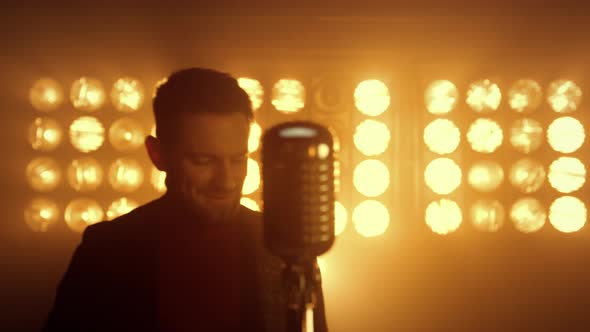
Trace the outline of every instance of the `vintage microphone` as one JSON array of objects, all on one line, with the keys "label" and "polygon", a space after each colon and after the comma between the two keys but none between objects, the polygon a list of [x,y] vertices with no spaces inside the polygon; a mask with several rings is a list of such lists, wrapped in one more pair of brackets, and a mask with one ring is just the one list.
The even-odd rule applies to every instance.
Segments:
[{"label": "vintage microphone", "polygon": [[287,265],[283,273],[284,285],[288,300],[288,323],[291,331],[313,331],[313,310],[316,296],[321,280],[316,258],[330,249],[334,241],[334,159],[333,138],[328,129],[312,122],[297,121],[279,124],[266,131],[262,140],[263,215],[264,241],[266,248],[273,254],[282,258]]}]

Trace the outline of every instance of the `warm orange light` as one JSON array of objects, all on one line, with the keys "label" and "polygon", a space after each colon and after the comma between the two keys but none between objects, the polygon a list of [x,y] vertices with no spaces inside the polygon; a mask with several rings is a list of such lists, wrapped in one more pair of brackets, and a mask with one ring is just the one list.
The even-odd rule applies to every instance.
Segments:
[{"label": "warm orange light", "polygon": [[528,113],[537,109],[540,105],[542,101],[542,93],[540,85],[536,81],[528,79],[522,79],[515,82],[510,89],[508,94],[509,104],[513,110],[519,113]]},{"label": "warm orange light", "polygon": [[468,182],[473,188],[482,192],[490,192],[496,190],[502,183],[504,179],[504,172],[501,166],[497,162],[489,161],[478,161],[472,165],[469,171],[468,178]]},{"label": "warm orange light", "polygon": [[86,111],[95,111],[102,107],[105,101],[105,93],[101,82],[96,79],[86,77],[82,77],[73,83],[70,93],[70,99],[74,107],[79,110]]},{"label": "warm orange light", "polygon": [[28,134],[28,140],[34,150],[45,152],[53,150],[58,147],[62,140],[63,132],[60,125],[53,119],[46,117],[37,117],[29,127]]},{"label": "warm orange light", "polygon": [[250,126],[250,130],[248,142],[248,150],[250,153],[254,152],[259,148],[262,132],[262,130],[260,126],[257,122],[253,122]]},{"label": "warm orange light", "polygon": [[100,186],[103,180],[103,170],[100,164],[95,159],[88,157],[83,158],[79,158],[72,161],[68,167],[67,174],[69,185],[75,190],[79,192],[85,192],[94,190],[99,186]]},{"label": "warm orange light", "polygon": [[102,145],[104,141],[104,128],[101,122],[94,117],[84,116],[73,121],[69,128],[70,143],[79,151],[86,153],[99,149]]},{"label": "warm orange light", "polygon": [[48,192],[53,190],[60,184],[62,173],[58,164],[54,159],[46,157],[41,157],[34,159],[27,165],[26,172],[26,177],[31,187],[38,192]]},{"label": "warm orange light", "polygon": [[109,221],[130,212],[139,206],[137,202],[126,197],[121,197],[111,203],[107,210],[106,214]]},{"label": "warm orange light", "polygon": [[496,111],[501,101],[502,95],[497,84],[486,79],[472,83],[468,92],[466,102],[473,110],[480,113]]},{"label": "warm orange light", "polygon": [[240,204],[254,211],[260,211],[260,208],[258,203],[254,200],[248,197],[241,197],[240,202]]},{"label": "warm orange light", "polygon": [[510,180],[512,185],[524,193],[533,193],[540,189],[545,180],[546,173],[542,164],[535,160],[527,158],[522,158],[512,165],[510,172]]},{"label": "warm orange light", "polygon": [[510,143],[516,151],[527,154],[538,149],[543,141],[543,129],[538,121],[528,118],[524,118],[515,121],[511,127]]},{"label": "warm orange light", "polygon": [[247,164],[247,175],[244,182],[242,189],[242,195],[249,195],[255,192],[259,189],[261,181],[260,172],[260,168],[258,162],[253,159],[249,158]]},{"label": "warm orange light", "polygon": [[41,78],[34,83],[29,92],[29,100],[34,108],[40,111],[48,112],[56,110],[63,103],[64,95],[63,88],[56,80],[49,78]]},{"label": "warm orange light", "polygon": [[369,160],[364,160],[355,167],[353,174],[353,183],[358,192],[367,197],[375,197],[384,193],[389,186],[390,180],[389,170],[385,164],[378,160],[371,159]]},{"label": "warm orange light", "polygon": [[357,205],[354,209],[352,214],[352,218],[355,229],[359,234],[365,237],[373,237],[381,235],[387,230],[390,222],[390,217],[388,209],[380,202],[373,200],[366,200]]},{"label": "warm orange light", "polygon": [[119,192],[126,193],[130,193],[138,189],[143,182],[144,174],[141,165],[135,160],[127,157],[123,157],[115,160],[111,165],[109,169],[109,183],[111,184],[112,188]]},{"label": "warm orange light", "polygon": [[150,178],[150,182],[155,190],[160,193],[164,193],[167,190],[165,182],[166,176],[166,172],[161,171],[156,168],[157,167],[152,167],[152,170]]},{"label": "warm orange light", "polygon": [[239,77],[238,82],[239,86],[247,93],[251,102],[253,111],[258,110],[261,106],[263,102],[264,94],[264,90],[261,84],[258,80],[244,77]]},{"label": "warm orange light", "polygon": [[456,86],[451,82],[447,80],[438,80],[431,83],[425,92],[424,99],[427,110],[432,114],[438,115],[441,114],[446,114],[452,111],[456,106],[459,96]]},{"label": "warm orange light", "polygon": [[341,234],[345,230],[348,219],[348,213],[346,209],[342,203],[338,201],[336,201],[334,206],[335,218],[335,235],[337,236]]},{"label": "warm orange light", "polygon": [[24,211],[24,218],[27,225],[33,232],[46,232],[57,223],[59,216],[59,210],[57,204],[52,200],[45,198],[35,198],[29,202]]},{"label": "warm orange light", "polygon": [[355,105],[358,111],[369,116],[377,116],[385,112],[388,108],[390,104],[390,95],[389,90],[386,84],[378,80],[373,79],[371,80],[366,80],[359,83],[354,92]]},{"label": "warm orange light", "polygon": [[585,225],[587,218],[587,210],[585,204],[578,198],[570,196],[563,196],[556,199],[550,206],[549,217],[550,222],[557,230],[565,233],[569,233],[578,231]]},{"label": "warm orange light", "polygon": [[82,233],[87,226],[97,223],[103,220],[104,216],[103,210],[97,202],[91,199],[85,198],[72,200],[66,207],[64,217],[67,225],[75,232]]},{"label": "warm orange light", "polygon": [[272,104],[276,110],[287,114],[299,112],[305,105],[305,89],[302,83],[294,79],[281,79],[273,86],[273,93]]},{"label": "warm orange light", "polygon": [[516,229],[524,233],[532,233],[541,229],[545,223],[547,215],[545,210],[539,201],[533,198],[528,197],[517,200],[512,206],[510,216]]},{"label": "warm orange light", "polygon": [[561,117],[554,120],[549,126],[547,130],[547,137],[549,144],[555,151],[563,153],[569,153],[577,151],[583,144],[585,140],[585,132],[584,127],[578,119],[571,117]]},{"label": "warm orange light", "polygon": [[382,154],[388,148],[391,136],[389,129],[384,122],[367,119],[356,126],[353,138],[355,146],[360,152],[366,156],[376,156]]},{"label": "warm orange light", "polygon": [[556,80],[550,84],[547,90],[547,101],[553,110],[558,113],[569,113],[577,110],[581,102],[582,94],[581,90],[573,81],[567,80]]},{"label": "warm orange light", "polygon": [[462,212],[460,207],[455,201],[447,199],[440,199],[440,200],[432,202],[427,206],[425,213],[425,219],[426,223],[431,229],[434,232],[441,235],[446,235],[455,231],[458,229],[462,222]]},{"label": "warm orange light", "polygon": [[467,134],[467,139],[474,151],[482,153],[491,153],[497,150],[501,146],[503,139],[503,133],[501,128],[496,121],[484,118],[480,118],[475,121],[472,124],[469,128]]},{"label": "warm orange light", "polygon": [[459,129],[453,122],[447,119],[436,119],[430,123],[425,127],[423,137],[425,145],[426,144],[430,151],[442,155],[451,153],[456,150],[460,142],[461,136]]},{"label": "warm orange light", "polygon": [[112,124],[109,130],[109,139],[113,147],[120,152],[129,152],[137,149],[143,145],[145,138],[145,133],[141,124],[136,120],[129,118],[120,118]]},{"label": "warm orange light", "polygon": [[570,193],[579,189],[584,185],[586,177],[586,170],[584,164],[579,159],[571,157],[560,157],[551,163],[549,167],[548,178],[549,182],[553,188],[562,193]]},{"label": "warm orange light", "polygon": [[473,225],[477,230],[487,232],[496,232],[501,228],[504,222],[505,214],[503,205],[498,200],[477,200],[472,206],[470,212],[471,220]]},{"label": "warm orange light", "polygon": [[143,104],[144,96],[144,88],[140,81],[131,77],[121,77],[113,85],[111,92],[111,99],[115,109],[121,112],[134,112],[139,110]]},{"label": "warm orange light", "polygon": [[461,184],[462,172],[460,168],[454,160],[447,158],[438,158],[431,161],[427,166],[424,172],[424,177],[426,185],[435,193],[442,195],[450,194],[452,192]]}]

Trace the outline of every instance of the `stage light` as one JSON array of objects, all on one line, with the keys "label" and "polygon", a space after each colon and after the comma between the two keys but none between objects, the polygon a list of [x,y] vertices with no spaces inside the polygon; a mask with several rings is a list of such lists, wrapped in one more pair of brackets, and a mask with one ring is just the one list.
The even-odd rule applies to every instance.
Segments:
[{"label": "stage light", "polygon": [[156,167],[152,167],[152,173],[151,171],[150,181],[152,185],[152,186],[157,192],[162,193],[166,192],[167,188],[166,187],[165,181],[166,177],[166,172],[158,170]]},{"label": "stage light", "polygon": [[584,142],[585,138],[585,133],[583,125],[576,118],[570,117],[561,117],[554,120],[549,126],[547,130],[547,137],[549,144],[555,151],[563,153],[569,153],[574,152],[580,148]]},{"label": "stage light", "polygon": [[58,147],[62,140],[63,132],[58,123],[53,119],[45,117],[37,117],[29,127],[28,134],[28,140],[34,150],[44,152],[51,151]]},{"label": "stage light", "polygon": [[240,202],[241,205],[250,209],[254,211],[256,211],[260,212],[260,208],[258,203],[254,200],[250,198],[246,197],[241,197]]},{"label": "stage light", "polygon": [[424,130],[423,138],[424,142],[430,151],[442,155],[451,153],[456,150],[460,142],[461,136],[459,129],[453,122],[447,119],[436,119],[427,125]]},{"label": "stage light", "polygon": [[272,104],[276,110],[286,114],[299,112],[305,105],[305,90],[302,83],[293,79],[280,79],[273,87],[273,91]]},{"label": "stage light", "polygon": [[253,111],[257,111],[261,106],[263,102],[264,98],[264,90],[261,84],[258,80],[244,77],[241,77],[237,79],[239,85],[248,95],[251,102]]},{"label": "stage light", "polygon": [[260,126],[257,122],[252,122],[250,126],[250,130],[248,142],[248,150],[250,153],[254,152],[259,148],[261,136],[262,134],[262,130]]},{"label": "stage light", "polygon": [[512,165],[510,172],[510,180],[513,186],[524,193],[532,193],[538,191],[544,182],[546,174],[545,170],[542,164],[535,160],[527,158],[522,158]]},{"label": "stage light", "polygon": [[109,169],[109,182],[114,190],[123,193],[130,193],[138,189],[141,185],[143,181],[143,171],[139,163],[135,160],[130,158],[123,157],[115,160],[111,165]]},{"label": "stage light", "polygon": [[139,206],[139,204],[133,200],[129,199],[125,197],[121,197],[111,203],[107,210],[106,214],[108,220],[112,220],[118,217],[130,212]]},{"label": "stage light", "polygon": [[425,184],[435,193],[441,195],[445,195],[451,193],[461,184],[462,174],[461,169],[454,160],[446,158],[438,158],[431,161],[426,167],[424,173]]},{"label": "stage light", "polygon": [[496,232],[503,226],[505,215],[504,207],[498,200],[477,200],[471,207],[470,213],[472,224],[477,230],[485,232]]},{"label": "stage light", "polygon": [[548,178],[549,182],[553,188],[562,193],[571,193],[581,188],[585,184],[586,170],[584,164],[579,159],[571,157],[560,157],[551,163],[549,167]]},{"label": "stage light", "polygon": [[319,84],[315,84],[315,90],[314,88],[313,98],[318,110],[331,113],[343,112],[346,108],[342,108],[343,100],[343,95],[342,91],[340,87],[340,81],[333,79],[329,79],[325,80],[320,80]]},{"label": "stage light", "polygon": [[355,168],[353,172],[353,183],[358,192],[367,197],[375,197],[384,193],[387,189],[389,187],[390,179],[389,171],[386,165],[382,161],[371,159],[369,160],[365,160],[359,163]]},{"label": "stage light", "polygon": [[377,116],[386,111],[390,104],[390,94],[386,84],[378,80],[366,80],[359,83],[354,92],[355,105],[359,112],[368,116]]},{"label": "stage light", "polygon": [[526,197],[518,200],[512,205],[510,216],[516,229],[524,233],[532,233],[541,229],[545,223],[547,215],[545,209],[538,200],[530,197]]},{"label": "stage light", "polygon": [[344,229],[345,230],[348,218],[348,214],[345,207],[344,206],[341,202],[337,201],[336,201],[334,206],[335,224],[335,235],[337,236],[343,233]]},{"label": "stage light", "polygon": [[29,92],[29,100],[33,107],[39,111],[50,112],[55,110],[62,104],[64,97],[64,93],[62,87],[57,81],[50,78],[41,78],[34,83]]},{"label": "stage light", "polygon": [[92,78],[82,77],[73,83],[70,93],[70,99],[74,107],[79,110],[91,112],[97,110],[103,106],[105,99],[105,93],[101,82]]},{"label": "stage light", "polygon": [[470,169],[468,175],[468,183],[475,189],[481,192],[490,192],[496,190],[502,183],[504,179],[504,172],[501,166],[497,162],[491,161],[479,161],[474,163]]},{"label": "stage light", "polygon": [[91,199],[85,198],[79,198],[70,202],[66,207],[64,215],[66,223],[70,228],[72,230],[78,233],[82,233],[87,226],[97,223],[103,220],[104,216],[103,210],[97,202]]},{"label": "stage light", "polygon": [[575,83],[569,80],[557,80],[550,83],[550,84],[547,90],[547,101],[553,110],[558,113],[569,113],[577,110],[580,104],[582,96],[582,91]]},{"label": "stage light", "polygon": [[260,168],[257,161],[256,161],[248,157],[247,166],[247,175],[244,182],[242,189],[242,194],[247,195],[251,194],[258,190],[260,186],[261,179],[260,178]]},{"label": "stage light", "polygon": [[511,127],[511,131],[510,142],[516,151],[527,154],[536,150],[539,148],[543,140],[543,129],[538,121],[528,118],[524,118],[515,121]]},{"label": "stage light", "polygon": [[60,183],[62,174],[58,164],[54,159],[46,157],[40,157],[32,160],[26,167],[26,177],[31,187],[38,192],[48,192],[54,190]]},{"label": "stage light", "polygon": [[426,107],[429,113],[437,115],[446,114],[452,111],[456,106],[459,96],[458,90],[454,84],[447,80],[438,80],[431,83],[425,92],[424,98]]},{"label": "stage light", "polygon": [[569,196],[563,196],[556,199],[551,205],[549,211],[549,219],[554,228],[561,232],[568,233],[579,231],[586,223],[587,215],[587,210],[585,205],[582,201],[575,197]]},{"label": "stage light", "polygon": [[120,118],[112,124],[109,130],[109,139],[112,146],[117,150],[121,152],[129,152],[137,149],[143,144],[146,136],[143,128],[139,122],[130,118]]},{"label": "stage light", "polygon": [[381,235],[387,230],[390,222],[390,217],[388,209],[380,202],[373,200],[365,200],[356,206],[353,211],[352,218],[355,229],[359,234],[365,237],[373,237]]},{"label": "stage light", "polygon": [[134,112],[139,110],[143,104],[144,96],[144,88],[140,81],[134,78],[128,77],[122,77],[114,82],[111,92],[111,100],[116,110],[127,113],[128,112]]},{"label": "stage light", "polygon": [[99,149],[102,145],[104,141],[104,135],[105,129],[100,121],[93,117],[87,116],[82,116],[73,121],[69,128],[70,143],[79,151],[86,153]]},{"label": "stage light", "polygon": [[461,209],[455,201],[447,199],[440,199],[440,200],[432,202],[428,205],[425,211],[425,219],[426,223],[431,229],[434,232],[441,235],[446,235],[455,231],[459,228],[462,222],[462,213]]},{"label": "stage light", "polygon": [[381,154],[388,148],[391,136],[388,128],[386,124],[382,122],[368,119],[363,121],[358,126],[357,124],[353,138],[355,146],[360,152],[366,156],[376,156]]},{"label": "stage light", "polygon": [[78,192],[85,192],[94,190],[101,185],[103,178],[103,171],[101,165],[94,159],[89,157],[72,160],[67,170],[67,175],[68,181],[71,187]]},{"label": "stage light", "polygon": [[501,146],[503,139],[503,133],[501,128],[496,121],[484,118],[479,118],[470,125],[467,134],[467,139],[474,151],[482,153],[491,153]]},{"label": "stage light", "polygon": [[24,219],[28,227],[35,232],[46,232],[57,223],[59,216],[59,210],[57,204],[52,200],[45,198],[35,198],[29,202],[24,211]]},{"label": "stage light", "polygon": [[522,79],[515,82],[510,89],[508,93],[509,105],[515,111],[519,113],[528,113],[537,109],[540,105],[542,101],[542,91],[540,85],[536,81],[528,79]]},{"label": "stage light", "polygon": [[475,111],[479,113],[484,113],[496,111],[501,101],[502,95],[498,85],[486,79],[472,83],[467,93],[466,103]]}]

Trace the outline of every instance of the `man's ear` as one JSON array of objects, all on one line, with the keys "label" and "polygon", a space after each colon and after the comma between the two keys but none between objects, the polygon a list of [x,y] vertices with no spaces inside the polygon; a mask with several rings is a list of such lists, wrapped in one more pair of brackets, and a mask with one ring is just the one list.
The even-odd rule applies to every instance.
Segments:
[{"label": "man's ear", "polygon": [[148,154],[153,164],[158,170],[163,171],[167,171],[168,169],[166,160],[162,145],[160,140],[154,136],[148,135],[145,140],[145,146]]}]

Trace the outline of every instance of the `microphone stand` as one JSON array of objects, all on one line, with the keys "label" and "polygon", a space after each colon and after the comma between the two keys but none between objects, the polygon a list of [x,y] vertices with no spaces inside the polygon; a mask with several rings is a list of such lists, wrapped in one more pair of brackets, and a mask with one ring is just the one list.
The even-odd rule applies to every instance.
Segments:
[{"label": "microphone stand", "polygon": [[287,296],[286,320],[287,324],[287,332],[314,332],[314,311],[317,299],[317,291],[321,282],[321,274],[315,258],[311,260],[306,260],[299,263],[288,262],[282,273],[283,285],[284,290]]}]

